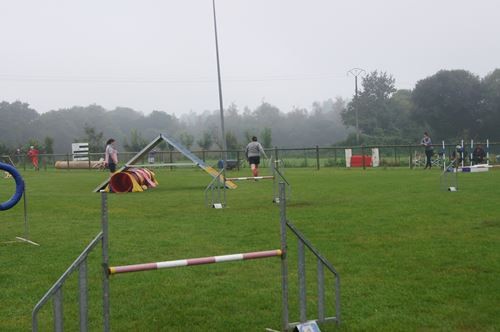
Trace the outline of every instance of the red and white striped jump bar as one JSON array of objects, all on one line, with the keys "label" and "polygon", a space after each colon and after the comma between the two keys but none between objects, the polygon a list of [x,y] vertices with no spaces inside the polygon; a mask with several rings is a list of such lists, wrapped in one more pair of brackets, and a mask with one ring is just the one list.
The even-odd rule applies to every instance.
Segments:
[{"label": "red and white striped jump bar", "polygon": [[276,250],[262,251],[246,253],[208,257],[187,259],[170,261],[159,262],[140,264],[120,266],[113,267],[109,267],[109,273],[113,274],[154,270],[167,268],[171,268],[196,265],[219,263],[232,261],[256,259],[278,256],[282,256],[282,251],[278,249]]},{"label": "red and white striped jump bar", "polygon": [[228,178],[225,180],[232,181],[249,180],[267,179],[272,179],[275,177],[273,176],[259,176],[255,177],[242,177]]}]

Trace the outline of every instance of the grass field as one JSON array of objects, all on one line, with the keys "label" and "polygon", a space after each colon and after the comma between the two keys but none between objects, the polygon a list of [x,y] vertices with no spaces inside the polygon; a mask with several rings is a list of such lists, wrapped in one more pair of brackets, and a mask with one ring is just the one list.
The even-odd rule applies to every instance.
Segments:
[{"label": "grass field", "polygon": [[[439,170],[379,169],[309,169],[286,169],[286,175],[293,188],[286,215],[337,269],[341,276],[342,325],[322,325],[323,331],[500,331],[500,171],[459,175],[459,192],[440,192]],[[211,179],[200,170],[157,170],[159,187],[143,193],[109,195],[110,249],[110,265],[119,265],[227,254],[279,248],[279,208],[272,204],[272,183],[264,181],[239,183],[238,189],[227,192],[228,209],[218,210],[206,208],[203,190]],[[119,275],[111,277],[111,326],[114,331],[263,331],[265,327],[280,329],[281,299],[279,258],[238,262]],[[31,237],[40,247],[19,243],[0,244],[0,331],[28,331],[31,327],[31,310],[41,297],[100,230],[100,196],[91,191],[108,175],[104,172],[83,170],[61,171],[50,170],[40,172],[26,171],[22,173],[27,185],[28,213]],[[89,267],[91,331],[101,331],[101,285],[100,248],[90,256]],[[7,211],[0,211],[0,242],[10,241],[23,233],[23,210],[22,203]],[[76,274],[63,289],[66,331],[78,330]],[[52,309],[50,305],[41,312],[40,329],[47,332],[52,326]],[[5,201],[14,190],[13,180],[0,179],[0,201]],[[291,306],[291,320],[299,320],[295,298]],[[296,269],[290,265],[291,290],[295,289]],[[314,298],[308,297],[309,311],[314,314]],[[290,258],[297,257],[293,241],[289,249]],[[248,176],[246,169],[239,172],[231,172],[231,176]],[[314,270],[316,265],[308,263],[308,269]]]}]

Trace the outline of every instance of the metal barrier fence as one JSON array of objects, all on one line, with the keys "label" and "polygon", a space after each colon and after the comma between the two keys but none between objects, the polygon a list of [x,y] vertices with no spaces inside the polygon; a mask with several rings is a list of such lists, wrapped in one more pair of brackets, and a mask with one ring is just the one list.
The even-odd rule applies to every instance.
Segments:
[{"label": "metal barrier fence", "polygon": [[[59,332],[64,331],[63,302],[63,287],[68,278],[74,271],[78,270],[79,312],[80,331],[88,331],[88,301],[87,258],[93,249],[100,243],[102,244],[102,276],[103,327],[104,331],[110,331],[110,302],[109,279],[110,275],[115,273],[132,272],[170,267],[176,267],[259,258],[280,257],[281,265],[282,313],[281,330],[289,331],[302,324],[306,324],[312,321],[320,323],[334,322],[339,325],[341,320],[340,285],[340,276],[331,263],[322,256],[304,236],[286,217],[286,201],[285,184],[281,182],[279,186],[280,216],[280,249],[268,251],[208,257],[186,260],[181,260],[116,267],[110,267],[108,249],[108,218],[107,193],[101,192],[101,212],[102,230],[92,241],[34,307],[32,314],[32,331],[39,331],[38,315],[43,306],[51,299],[53,300],[53,311],[54,331]],[[291,232],[298,240],[298,283],[299,307],[298,322],[290,322],[288,255],[287,230]],[[317,262],[317,292],[318,318],[308,318],[306,291],[306,262],[305,258],[306,248],[312,253]],[[325,266],[327,272],[332,273],[334,280],[333,291],[334,303],[332,307],[328,306],[325,297],[326,291],[325,274]],[[333,315],[328,316],[327,311],[331,311]]]},{"label": "metal barrier fence", "polygon": [[[300,148],[276,148],[266,149],[268,156],[273,155],[275,160],[282,160],[287,168],[312,168],[316,169],[333,167],[346,168],[345,149],[352,149],[352,155],[371,155],[371,148],[379,148],[380,167],[419,167],[426,156],[423,147],[419,145],[374,145],[369,146],[308,147]],[[181,162],[189,161],[179,152],[172,150],[166,151],[157,151],[143,158],[140,164],[155,164]],[[45,170],[53,168],[56,162],[72,162],[72,154],[39,154],[40,169]],[[223,150],[193,150],[192,152],[202,160],[215,167],[219,165],[223,155]],[[238,169],[248,167],[243,150],[228,150],[227,152],[230,168]],[[438,160],[444,158],[448,161],[456,144],[440,144],[434,145],[434,158]],[[489,142],[488,146],[489,164],[500,163],[500,142]],[[17,167],[25,170],[31,167],[30,159],[22,154],[17,156],[11,156]],[[88,168],[93,169],[92,162],[98,161],[103,158],[104,153],[89,153]],[[137,152],[119,152],[119,156],[122,161],[128,160],[137,154]],[[468,154],[473,150],[464,142]],[[475,142],[474,144],[481,144],[486,148],[487,142]],[[264,161],[260,167],[270,167]]]},{"label": "metal barrier fence", "polygon": [[87,258],[96,245],[102,242],[103,234],[101,231],[90,243],[79,256],[61,276],[39,301],[35,306],[32,312],[32,331],[38,331],[38,314],[41,308],[52,298],[53,302],[53,311],[54,331],[60,332],[64,330],[63,323],[64,319],[63,314],[63,287],[66,281],[74,271],[78,270],[79,309],[79,323],[80,331],[88,331],[88,288],[87,265]]}]

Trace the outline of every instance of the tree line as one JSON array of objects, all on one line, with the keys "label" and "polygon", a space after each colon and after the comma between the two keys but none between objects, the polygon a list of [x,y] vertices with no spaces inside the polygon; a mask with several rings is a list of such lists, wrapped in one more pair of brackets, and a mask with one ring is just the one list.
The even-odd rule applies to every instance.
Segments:
[{"label": "tree line", "polygon": [[[355,126],[356,112],[358,117],[358,126],[361,133],[360,137],[361,143],[376,144],[382,144],[415,143],[425,130],[429,132],[435,140],[458,141],[462,139],[483,140],[487,139],[499,141],[500,133],[497,127],[500,123],[500,69],[496,69],[482,79],[466,70],[442,70],[431,76],[417,82],[414,90],[396,90],[394,78],[386,73],[373,72],[364,77],[362,82],[363,90],[349,102],[346,109],[342,113],[342,120],[346,125]],[[355,143],[355,135],[351,134],[347,140],[351,144]]]},{"label": "tree line", "polygon": [[[418,144],[424,130],[429,131],[434,140],[482,139],[499,140],[500,134],[496,127],[500,122],[500,68],[481,78],[465,70],[443,70],[418,82],[413,90],[396,90],[395,78],[384,72],[373,71],[362,78],[360,92],[349,100],[338,97],[319,102],[313,102],[310,109],[297,108],[284,112],[270,103],[264,102],[253,110],[246,107],[241,109],[235,104],[231,104],[224,110],[227,148],[231,150],[241,149],[255,134],[265,147],[277,146],[282,148],[341,145],[380,144]],[[162,111],[154,111],[146,115],[138,111],[123,107],[107,110],[98,105],[80,106],[52,111],[40,114],[26,103],[19,101],[10,103],[3,101],[0,105],[0,154],[13,153],[18,149],[25,150],[31,145],[37,146],[44,153],[68,153],[73,142],[89,142],[91,152],[103,152],[105,140],[112,137],[116,139],[120,148],[129,151],[138,151],[162,132],[178,139],[190,149],[221,149],[220,119],[219,110],[208,110],[200,114],[193,112],[179,116]],[[355,127],[356,121],[359,129],[358,136]]]},{"label": "tree line", "polygon": [[[16,149],[26,150],[32,144],[45,153],[66,153],[70,151],[72,142],[88,142],[91,152],[102,152],[106,139],[115,138],[120,149],[131,151],[138,151],[161,133],[174,137],[190,149],[221,150],[220,115],[218,110],[206,111],[200,114],[193,113],[185,114],[179,117],[162,111],[154,111],[146,115],[129,108],[117,108],[113,110],[107,110],[97,104],[84,107],[75,107],[39,114],[26,103],[18,101],[12,103],[0,102],[0,153],[14,153]],[[342,123],[340,115],[346,104],[341,98],[313,103],[312,110],[298,109],[285,113],[265,101],[254,110],[247,108],[241,110],[233,103],[225,111],[225,125],[227,148],[234,150],[239,149],[246,145],[252,136],[257,136],[265,147],[279,146],[288,147],[307,145],[330,145],[345,138],[348,130]]]}]

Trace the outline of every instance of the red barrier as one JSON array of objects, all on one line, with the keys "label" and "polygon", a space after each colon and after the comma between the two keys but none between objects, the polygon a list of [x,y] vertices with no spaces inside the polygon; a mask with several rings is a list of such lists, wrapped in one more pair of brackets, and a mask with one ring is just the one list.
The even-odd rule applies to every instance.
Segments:
[{"label": "red barrier", "polygon": [[[351,156],[351,167],[363,167],[363,156],[359,155],[355,155]],[[368,155],[365,155],[364,157],[365,167],[371,167],[372,165],[372,157]]]}]

